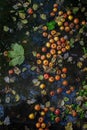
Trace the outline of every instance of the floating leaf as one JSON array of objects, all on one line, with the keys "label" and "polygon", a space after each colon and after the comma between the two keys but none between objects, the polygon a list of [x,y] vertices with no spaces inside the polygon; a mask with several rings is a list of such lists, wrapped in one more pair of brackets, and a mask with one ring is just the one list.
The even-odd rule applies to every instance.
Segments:
[{"label": "floating leaf", "polygon": [[82,130],[87,130],[87,123],[84,123],[82,127]]},{"label": "floating leaf", "polygon": [[35,10],[35,12],[38,8],[38,4],[33,4],[33,8],[32,6],[33,10]]},{"label": "floating leaf", "polygon": [[39,80],[43,80],[43,75],[39,75],[38,78]]},{"label": "floating leaf", "polygon": [[17,93],[15,97],[16,102],[18,102],[20,99],[20,97]]},{"label": "floating leaf", "polygon": [[6,33],[7,32],[9,31],[9,27],[5,26],[4,25],[3,29]]},{"label": "floating leaf", "polygon": [[19,65],[23,63],[24,59],[24,50],[22,46],[16,43],[14,44],[12,44],[11,48],[13,49],[10,51],[8,51],[8,57],[12,59],[11,60],[9,63],[10,66],[14,66],[18,64]]},{"label": "floating leaf", "polygon": [[15,22],[16,21],[16,17],[12,17],[13,21]]},{"label": "floating leaf", "polygon": [[31,3],[31,0],[26,0],[30,3]]},{"label": "floating leaf", "polygon": [[0,125],[3,125],[3,121],[0,121]]},{"label": "floating leaf", "polygon": [[52,22],[47,23],[48,30],[53,30],[55,28],[56,22],[54,21],[50,21]]},{"label": "floating leaf", "polygon": [[51,61],[53,63],[55,63],[56,59],[56,58],[53,57]]},{"label": "floating leaf", "polygon": [[14,66],[18,64],[19,65],[21,65],[22,64],[24,60],[24,56],[20,57],[22,56],[18,56],[18,57],[12,59],[9,63],[10,66]]},{"label": "floating leaf", "polygon": [[29,6],[29,2],[25,2],[23,5],[24,8],[25,6],[25,8]]},{"label": "floating leaf", "polygon": [[80,45],[84,46],[82,45],[84,45],[84,41],[80,41]]},{"label": "floating leaf", "polygon": [[79,31],[80,34],[83,33],[83,29],[82,27]]},{"label": "floating leaf", "polygon": [[76,110],[77,112],[81,112],[82,110],[83,109],[79,106],[77,106]]},{"label": "floating leaf", "polygon": [[33,56],[36,56],[37,52],[35,51],[32,52]]},{"label": "floating leaf", "polygon": [[40,82],[38,79],[33,79],[32,81],[34,85],[35,86],[39,86]]},{"label": "floating leaf", "polygon": [[36,66],[32,66],[31,69],[33,72],[37,67]]},{"label": "floating leaf", "polygon": [[83,49],[85,55],[87,53],[87,49],[85,47],[81,48]]},{"label": "floating leaf", "polygon": [[17,4],[16,3],[13,7],[13,9],[17,10],[18,8]]},{"label": "floating leaf", "polygon": [[27,69],[25,66],[22,70],[22,72],[25,72]]},{"label": "floating leaf", "polygon": [[75,14],[79,11],[79,7],[74,7],[73,10],[74,15]]},{"label": "floating leaf", "polygon": [[40,14],[40,18],[44,20],[46,20],[46,14]]},{"label": "floating leaf", "polygon": [[82,64],[83,66],[82,62],[79,61],[77,64],[77,67],[82,68]]},{"label": "floating leaf", "polygon": [[47,101],[45,104],[46,107],[50,107],[51,103],[50,105],[50,101]]},{"label": "floating leaf", "polygon": [[68,122],[66,126],[65,125],[65,130],[73,130],[72,123],[73,122]]},{"label": "floating leaf", "polygon": [[84,84],[83,89],[87,90],[87,85],[85,85]]},{"label": "floating leaf", "polygon": [[73,47],[74,47],[74,41],[75,43],[74,38],[71,38],[70,41],[70,46]]},{"label": "floating leaf", "polygon": [[20,21],[24,24],[27,24],[28,22],[28,20],[26,19]]},{"label": "floating leaf", "polygon": [[66,102],[70,100],[69,99],[68,97],[64,97],[64,101]]},{"label": "floating leaf", "polygon": [[25,13],[19,12],[19,16],[21,19],[25,19]]}]

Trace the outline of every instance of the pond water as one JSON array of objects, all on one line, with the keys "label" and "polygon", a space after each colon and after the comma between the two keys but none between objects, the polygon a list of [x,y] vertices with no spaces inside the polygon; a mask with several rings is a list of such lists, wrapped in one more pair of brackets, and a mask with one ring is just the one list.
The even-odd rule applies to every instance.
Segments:
[{"label": "pond water", "polygon": [[0,3],[0,66],[0,126],[4,129],[18,129],[20,125],[19,124],[23,125],[23,129],[42,130],[48,130],[60,128],[67,130],[73,130],[75,126],[79,129],[86,128],[87,114],[87,42],[86,44],[87,38],[87,8],[86,10],[87,3],[82,1],[76,1],[52,0],[1,0]]}]

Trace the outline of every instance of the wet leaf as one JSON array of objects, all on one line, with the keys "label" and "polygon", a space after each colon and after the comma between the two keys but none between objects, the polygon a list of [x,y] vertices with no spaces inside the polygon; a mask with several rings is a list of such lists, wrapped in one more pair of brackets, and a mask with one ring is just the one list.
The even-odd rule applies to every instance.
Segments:
[{"label": "wet leaf", "polygon": [[5,26],[4,25],[3,29],[6,33],[7,32],[9,31],[9,27]]},{"label": "wet leaf", "polygon": [[70,46],[73,47],[74,47],[74,42],[75,42],[74,38],[71,38],[70,41]]},{"label": "wet leaf", "polygon": [[50,105],[50,101],[47,101],[45,104],[46,107],[50,107],[51,103]]},{"label": "wet leaf", "polygon": [[79,61],[77,64],[77,66],[78,68],[82,68],[82,64],[83,66],[82,62]]},{"label": "wet leaf", "polygon": [[29,6],[29,2],[25,2],[23,5],[24,8],[25,6],[25,8]]},{"label": "wet leaf", "polygon": [[68,122],[66,127],[65,125],[65,130],[73,130],[72,124],[73,123],[69,122]]},{"label": "wet leaf", "polygon": [[30,3],[31,3],[31,0],[26,0]]},{"label": "wet leaf", "polygon": [[87,90],[87,85],[85,85],[84,84],[83,89]]},{"label": "wet leaf", "polygon": [[46,14],[40,14],[40,18],[43,20],[46,20]]},{"label": "wet leaf", "polygon": [[82,110],[83,109],[79,106],[77,106],[76,110],[77,112],[81,112]]},{"label": "wet leaf", "polygon": [[40,82],[38,79],[33,79],[32,81],[34,85],[35,86],[39,86]]},{"label": "wet leaf", "polygon": [[32,66],[31,69],[33,72],[37,67],[36,66]]},{"label": "wet leaf", "polygon": [[21,19],[25,19],[25,13],[19,12],[19,16]]},{"label": "wet leaf", "polygon": [[18,102],[20,100],[20,96],[17,94],[15,97],[16,102]]},{"label": "wet leaf", "polygon": [[68,97],[64,97],[64,101],[66,102],[70,100],[69,99]]},{"label": "wet leaf", "polygon": [[82,45],[84,45],[84,41],[80,41],[80,45],[84,46]]},{"label": "wet leaf", "polygon": [[53,57],[51,61],[53,64],[56,60],[56,58]]},{"label": "wet leaf", "polygon": [[79,11],[79,7],[74,7],[73,10],[74,15],[75,14]]},{"label": "wet leaf", "polygon": [[79,31],[80,35],[81,34],[83,33],[83,29],[82,27]]},{"label": "wet leaf", "polygon": [[54,21],[50,21],[52,22],[47,23],[48,30],[53,30],[55,28],[56,22]]},{"label": "wet leaf", "polygon": [[38,8],[38,4],[33,4],[33,8],[32,6],[33,10],[35,10],[35,12]]},{"label": "wet leaf", "polygon": [[17,10],[18,8],[17,4],[16,3],[13,7],[13,9]]},{"label": "wet leaf", "polygon": [[87,130],[87,123],[84,123],[82,127],[82,130]]},{"label": "wet leaf", "polygon": [[19,65],[23,63],[24,59],[24,50],[22,46],[16,43],[14,44],[12,44],[11,48],[13,49],[10,51],[8,51],[8,57],[12,59],[11,60],[9,63],[10,66],[14,66],[18,64]]},{"label": "wet leaf", "polygon": [[43,80],[43,75],[39,75],[38,78],[39,80]]},{"label": "wet leaf", "polygon": [[3,123],[4,122],[0,121],[0,125],[3,125]]},{"label": "wet leaf", "polygon": [[37,52],[35,51],[32,52],[33,56],[36,56]]},{"label": "wet leaf", "polygon": [[28,22],[28,20],[26,19],[20,21],[24,24],[27,24]]},{"label": "wet leaf", "polygon": [[15,22],[16,21],[16,17],[12,17],[13,21]]},{"label": "wet leaf", "polygon": [[60,104],[61,107],[64,106],[65,103],[63,99]]}]

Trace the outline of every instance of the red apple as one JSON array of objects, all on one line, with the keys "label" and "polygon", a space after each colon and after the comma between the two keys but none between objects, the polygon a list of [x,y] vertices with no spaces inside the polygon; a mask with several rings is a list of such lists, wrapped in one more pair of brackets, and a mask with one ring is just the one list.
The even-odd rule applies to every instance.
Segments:
[{"label": "red apple", "polygon": [[55,120],[56,123],[60,122],[60,117],[56,117]]},{"label": "red apple", "polygon": [[56,109],[55,112],[56,115],[59,115],[60,114],[60,110],[58,109]]},{"label": "red apple", "polygon": [[44,79],[48,79],[49,78],[49,74],[45,73],[44,75]]}]

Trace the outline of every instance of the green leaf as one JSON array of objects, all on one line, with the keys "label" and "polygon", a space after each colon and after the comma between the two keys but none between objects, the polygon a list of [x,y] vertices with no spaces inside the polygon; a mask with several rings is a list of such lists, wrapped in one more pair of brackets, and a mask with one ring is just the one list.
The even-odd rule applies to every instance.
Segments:
[{"label": "green leaf", "polygon": [[25,72],[27,69],[25,66],[22,70],[22,72]]},{"label": "green leaf", "polygon": [[87,49],[85,47],[82,48],[84,53],[85,55],[87,53]]},{"label": "green leaf", "polygon": [[54,25],[50,25],[49,27],[48,25],[48,30],[52,30],[56,27]]},{"label": "green leaf", "polygon": [[38,78],[39,80],[43,80],[43,75],[39,75]]},{"label": "green leaf", "polygon": [[83,89],[87,90],[87,85],[85,85],[84,84]]},{"label": "green leaf", "polygon": [[43,20],[46,20],[46,14],[40,14],[40,18]]},{"label": "green leaf", "polygon": [[17,55],[24,55],[24,47],[23,49],[22,45],[20,45],[18,43],[12,44],[11,48],[12,46],[12,51],[13,49],[16,54]]},{"label": "green leaf", "polygon": [[73,13],[76,14],[79,10],[79,8],[78,7],[74,7],[73,9]]},{"label": "green leaf", "polygon": [[25,13],[21,12],[19,12],[19,16],[21,19],[25,19]]},{"label": "green leaf", "polygon": [[47,23],[48,30],[53,30],[55,28],[56,22],[54,21],[50,21],[52,22]]},{"label": "green leaf", "polygon": [[9,27],[5,26],[4,25],[3,29],[6,33],[7,32],[9,31]]},{"label": "green leaf", "polygon": [[24,24],[27,24],[28,22],[28,20],[26,19],[24,19],[20,21]]},{"label": "green leaf", "polygon": [[74,47],[74,38],[71,38],[70,41],[70,46],[73,47]]},{"label": "green leaf", "polygon": [[53,57],[51,60],[52,63],[55,63],[56,60],[57,59]]},{"label": "green leaf", "polygon": [[70,100],[69,99],[68,97],[64,97],[64,101],[66,102]]},{"label": "green leaf", "polygon": [[32,52],[33,56],[36,56],[37,52],[35,51]]},{"label": "green leaf", "polygon": [[31,69],[33,72],[37,67],[36,66],[32,66]]},{"label": "green leaf", "polygon": [[10,66],[13,66],[22,64],[24,60],[24,50],[22,46],[16,43],[14,44],[12,44],[11,48],[13,49],[10,51],[8,51],[8,57],[12,59],[11,60],[9,63]]},{"label": "green leaf", "polygon": [[18,64],[19,65],[21,65],[22,64],[24,60],[24,56],[19,56],[17,57],[12,59],[9,63],[10,66],[14,66]]}]

